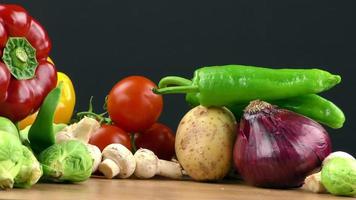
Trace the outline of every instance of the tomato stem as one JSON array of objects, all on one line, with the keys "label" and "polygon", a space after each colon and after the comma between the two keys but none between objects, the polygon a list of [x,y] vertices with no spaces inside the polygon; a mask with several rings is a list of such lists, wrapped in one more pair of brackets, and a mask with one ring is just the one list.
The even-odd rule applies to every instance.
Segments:
[{"label": "tomato stem", "polygon": [[78,120],[79,120],[86,116],[89,117],[91,117],[97,120],[101,124],[112,124],[112,120],[108,117],[105,116],[109,113],[106,111],[102,113],[98,114],[93,111],[93,96],[91,96],[89,102],[88,111],[78,112],[76,115]]},{"label": "tomato stem", "polygon": [[133,155],[137,150],[137,148],[135,142],[135,133],[130,133],[130,137],[131,143],[132,151]]}]

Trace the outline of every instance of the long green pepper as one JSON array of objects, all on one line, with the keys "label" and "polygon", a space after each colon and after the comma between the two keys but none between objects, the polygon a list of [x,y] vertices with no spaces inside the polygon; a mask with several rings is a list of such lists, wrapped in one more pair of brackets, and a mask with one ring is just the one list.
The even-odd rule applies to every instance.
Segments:
[{"label": "long green pepper", "polygon": [[55,137],[53,124],[55,111],[60,99],[61,91],[62,87],[62,83],[61,83],[49,93],[44,100],[41,106],[37,116],[28,133],[28,138],[30,142],[30,146],[33,151],[37,155],[45,149],[51,145],[55,144]]},{"label": "long green pepper", "polygon": [[[323,124],[335,129],[341,128],[345,121],[345,116],[340,108],[330,101],[318,95],[314,94],[307,94],[309,95],[304,95],[285,99],[275,100],[268,102],[279,107],[290,110],[310,118]],[[244,110],[249,103],[244,104],[225,105],[235,116],[238,119],[242,117]],[[191,106],[195,106],[199,105],[198,100],[193,96],[187,95],[188,99],[186,99]]]},{"label": "long green pepper", "polygon": [[153,91],[158,94],[177,93],[188,93],[188,95],[195,95],[201,105],[206,106],[221,106],[245,103],[257,99],[266,100],[264,101],[283,99],[309,94],[318,93],[330,89],[341,81],[340,75],[334,75],[326,71],[318,69],[274,69],[259,67],[236,65],[226,65],[224,66],[218,66],[204,67],[196,70],[193,79],[191,80],[175,76],[169,76],[162,79],[159,83],[159,88]]},{"label": "long green pepper", "polygon": [[288,109],[313,119],[332,128],[341,128],[345,121],[345,117],[341,109],[331,102],[318,95],[314,94],[330,89],[341,81],[341,77],[319,69],[273,69],[258,67],[238,65],[220,66],[204,67],[196,70],[192,80],[174,76],[169,76],[161,79],[158,85],[158,89],[154,89],[154,92],[159,94],[176,93],[186,93],[186,101],[193,106],[199,105],[208,106],[225,106],[234,113],[237,118],[240,118],[246,105],[252,100],[259,99],[267,101],[282,108]]}]

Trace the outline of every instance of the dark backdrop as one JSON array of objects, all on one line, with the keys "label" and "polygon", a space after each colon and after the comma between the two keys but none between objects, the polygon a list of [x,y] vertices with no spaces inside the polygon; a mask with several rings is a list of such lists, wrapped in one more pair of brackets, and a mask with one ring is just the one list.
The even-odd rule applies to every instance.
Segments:
[{"label": "dark backdrop", "polygon": [[[308,0],[284,1],[251,0],[239,1],[169,1],[165,0],[159,1],[116,1],[103,0],[69,1],[26,1],[4,1],[8,3],[18,3],[22,5],[45,26],[52,40],[53,46],[51,54],[59,70],[68,74],[73,80],[77,93],[77,111],[86,109],[89,98],[93,94],[96,108],[99,112],[105,96],[116,82],[128,75],[144,75],[156,82],[162,77],[168,75],[176,75],[191,77],[194,69],[204,65],[241,64],[278,67],[318,67],[340,75],[343,79],[342,83],[322,95],[333,101],[345,111],[347,119],[344,128],[337,130],[328,129],[333,141],[334,150],[345,150],[355,155],[356,149],[356,100],[354,87],[356,83],[355,72],[356,42],[356,1],[312,1]],[[180,119],[188,109],[183,95],[164,96],[165,106],[160,120],[175,129]]]}]

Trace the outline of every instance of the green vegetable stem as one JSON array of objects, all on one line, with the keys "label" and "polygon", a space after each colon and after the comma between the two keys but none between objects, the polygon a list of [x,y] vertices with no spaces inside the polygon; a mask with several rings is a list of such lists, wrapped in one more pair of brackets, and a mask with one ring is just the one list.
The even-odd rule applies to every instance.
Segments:
[{"label": "green vegetable stem", "polygon": [[30,146],[34,153],[38,154],[45,149],[55,143],[55,137],[53,125],[55,111],[60,99],[62,84],[61,83],[49,93],[44,100],[40,108],[38,115],[36,119],[32,125],[28,133],[28,138],[30,142]]},{"label": "green vegetable stem", "polygon": [[257,99],[268,101],[288,98],[308,94],[318,93],[330,89],[341,81],[341,77],[319,69],[272,69],[259,67],[238,65],[227,65],[225,66],[218,66],[204,67],[196,70],[192,80],[174,76],[169,76],[164,78],[159,82],[158,89],[154,89],[154,92],[159,94],[176,93],[188,93],[188,95],[195,95],[199,103],[204,106],[221,106],[245,103]]}]

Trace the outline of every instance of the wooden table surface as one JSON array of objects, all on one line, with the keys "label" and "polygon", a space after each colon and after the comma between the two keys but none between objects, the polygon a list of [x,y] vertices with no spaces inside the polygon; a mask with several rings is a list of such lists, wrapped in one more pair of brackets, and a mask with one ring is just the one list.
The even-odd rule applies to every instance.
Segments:
[{"label": "wooden table surface", "polygon": [[201,183],[188,180],[177,181],[164,179],[136,180],[134,179],[119,179],[111,180],[96,178],[92,178],[85,182],[77,184],[47,184],[39,183],[29,189],[15,189],[4,191],[0,191],[0,199],[34,199],[38,200],[42,199],[49,200],[63,199],[88,200],[116,199],[125,200],[135,199],[146,200],[156,199],[173,200],[195,200],[202,199],[207,200],[211,199],[226,200],[238,199],[245,200],[302,200],[306,199],[315,200],[319,200],[326,199],[331,200],[342,199],[346,200],[351,198],[333,196],[329,194],[317,194],[306,192],[300,189],[288,190],[264,189],[247,186],[241,183],[236,182],[220,183]]}]

